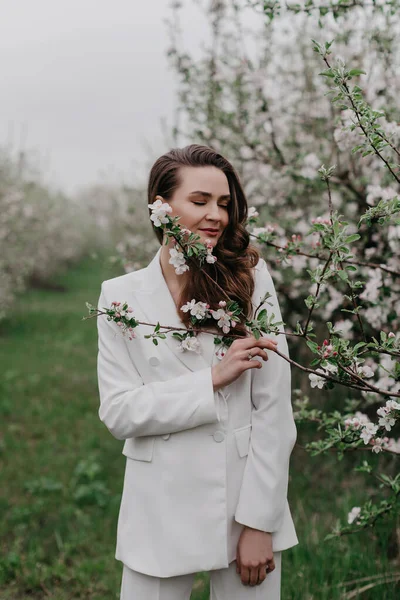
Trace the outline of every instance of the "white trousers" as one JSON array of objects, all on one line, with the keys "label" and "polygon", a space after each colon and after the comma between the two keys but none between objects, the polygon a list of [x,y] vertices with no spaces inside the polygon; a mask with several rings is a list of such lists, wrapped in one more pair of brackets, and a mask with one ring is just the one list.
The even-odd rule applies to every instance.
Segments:
[{"label": "white trousers", "polygon": [[[227,568],[209,571],[210,579],[210,600],[280,600],[281,576],[281,566],[282,552],[274,552],[275,569],[271,573],[267,573],[266,578],[260,585],[251,586],[242,584],[240,576],[236,571],[236,560],[232,561]],[[122,578],[120,600],[190,600],[193,583],[196,573],[164,578],[151,576],[132,570],[124,564]]]}]

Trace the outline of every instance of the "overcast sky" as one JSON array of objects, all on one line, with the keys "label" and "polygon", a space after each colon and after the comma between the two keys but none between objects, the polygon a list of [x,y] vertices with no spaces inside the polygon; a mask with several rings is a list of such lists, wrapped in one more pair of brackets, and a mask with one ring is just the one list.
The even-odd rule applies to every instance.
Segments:
[{"label": "overcast sky", "polygon": [[[2,82],[0,96],[0,145],[9,147],[14,152],[20,149],[34,150],[46,180],[72,194],[80,185],[103,179],[136,183],[141,177],[144,181],[147,175],[144,164],[150,160],[147,146],[151,147],[155,159],[166,150],[160,126],[160,118],[165,116],[170,130],[174,122],[176,79],[165,54],[169,42],[167,26],[162,20],[171,16],[168,0],[49,0],[0,0],[0,69]],[[183,25],[186,37],[185,46],[194,51],[207,36],[207,25],[198,8],[189,0]]]}]

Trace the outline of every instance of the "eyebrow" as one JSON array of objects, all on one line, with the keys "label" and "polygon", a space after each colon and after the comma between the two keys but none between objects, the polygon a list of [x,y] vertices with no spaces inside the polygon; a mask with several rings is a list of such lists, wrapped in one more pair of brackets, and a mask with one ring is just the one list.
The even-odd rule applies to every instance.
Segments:
[{"label": "eyebrow", "polygon": [[[212,194],[208,192],[200,191],[194,191],[189,194],[190,195],[195,195],[195,194],[204,196],[209,198],[212,197]],[[226,199],[231,200],[231,198],[230,194],[226,194],[228,195],[223,195],[219,197],[220,201],[222,199]]]}]

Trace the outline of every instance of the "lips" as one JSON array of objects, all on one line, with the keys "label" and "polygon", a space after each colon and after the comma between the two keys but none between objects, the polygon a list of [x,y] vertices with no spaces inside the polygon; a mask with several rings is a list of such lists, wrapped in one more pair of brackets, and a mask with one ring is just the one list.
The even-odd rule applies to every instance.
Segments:
[{"label": "lips", "polygon": [[218,233],[219,230],[217,229],[210,229],[206,228],[208,229],[200,229],[200,230],[213,233]]}]

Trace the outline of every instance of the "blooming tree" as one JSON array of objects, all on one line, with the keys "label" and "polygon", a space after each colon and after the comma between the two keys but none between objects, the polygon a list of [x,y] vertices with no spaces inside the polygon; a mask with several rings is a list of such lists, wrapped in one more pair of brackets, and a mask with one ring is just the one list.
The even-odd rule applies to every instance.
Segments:
[{"label": "blooming tree", "polygon": [[[178,15],[183,5],[177,1],[172,6],[170,59],[179,79],[180,115],[175,134],[185,141],[196,138],[229,157],[239,169],[253,207],[249,215],[252,239],[272,254],[269,263],[282,298],[286,298],[287,332],[301,361],[292,363],[308,375],[311,387],[326,389],[342,386],[359,391],[358,399],[347,399],[331,415],[308,407],[308,396],[296,402],[296,419],[317,422],[325,437],[305,447],[314,455],[333,450],[340,460],[344,452],[357,449],[392,455],[400,453],[400,440],[395,438],[400,384],[400,340],[398,332],[400,309],[400,242],[399,157],[400,135],[398,99],[400,90],[399,65],[400,15],[398,0],[385,1],[309,0],[302,2],[228,2],[216,0],[206,5],[212,39],[200,58],[194,58],[184,51]],[[336,527],[332,535],[343,535],[374,524],[377,517],[393,510],[400,496],[400,475],[395,472],[394,463],[387,463],[388,474],[377,474],[365,460],[359,470],[369,472],[384,489],[381,505],[364,504],[356,522],[349,516],[348,524],[360,527]],[[251,7],[258,12],[260,27],[250,33],[257,46],[251,53],[245,31],[245,8]],[[309,365],[303,363],[310,360],[300,346],[303,341],[314,356]]]},{"label": "blooming tree", "polygon": [[78,259],[84,254],[98,247],[96,230],[92,224],[91,214],[82,204],[78,204],[60,192],[50,189],[41,179],[41,174],[34,166],[30,157],[21,152],[18,157],[13,157],[10,152],[0,148],[0,319],[5,318],[12,307],[17,293],[23,292],[33,282],[46,280],[65,264]]},{"label": "blooming tree", "polygon": [[[252,240],[272,254],[269,264],[286,305],[282,312],[288,315],[285,334],[291,339],[300,361],[281,356],[307,375],[311,387],[328,390],[339,387],[357,391],[357,399],[345,399],[332,414],[309,406],[308,396],[295,402],[297,421],[317,422],[321,437],[305,446],[312,456],[334,450],[340,460],[345,452],[363,450],[389,457],[400,453],[400,440],[394,436],[400,413],[400,374],[399,299],[400,253],[399,149],[400,135],[398,102],[400,79],[395,66],[399,59],[400,15],[393,8],[394,2],[355,3],[335,2],[342,6],[328,10],[332,2],[310,1],[285,12],[281,2],[258,3],[264,7],[260,30],[251,34],[258,43],[254,57],[247,53],[241,18],[245,3],[216,0],[207,7],[211,28],[211,45],[198,60],[180,48],[178,14],[182,3],[173,2],[169,56],[180,80],[180,127],[175,126],[174,135],[190,143],[195,138],[226,155],[238,166],[250,202],[248,225]],[[348,512],[347,524],[337,525],[327,537],[360,531],[396,508],[400,494],[400,477],[392,463],[386,462],[388,472],[380,473],[365,459],[357,469],[376,479],[382,501],[374,505],[370,500]],[[176,224],[171,222],[166,204],[154,205],[154,222],[168,229],[178,243],[170,258],[179,273],[186,269],[186,260],[193,255],[204,258],[206,253],[193,238],[190,254]],[[268,313],[246,323],[255,336],[276,331]],[[225,324],[221,341],[228,346],[233,337],[226,314],[234,311],[225,298],[219,325]],[[193,325],[208,309],[194,300],[182,309],[191,310]],[[197,351],[191,331],[184,349]],[[164,335],[158,322],[152,341]],[[112,308],[106,311],[109,318],[119,319]]]}]

